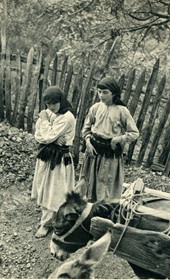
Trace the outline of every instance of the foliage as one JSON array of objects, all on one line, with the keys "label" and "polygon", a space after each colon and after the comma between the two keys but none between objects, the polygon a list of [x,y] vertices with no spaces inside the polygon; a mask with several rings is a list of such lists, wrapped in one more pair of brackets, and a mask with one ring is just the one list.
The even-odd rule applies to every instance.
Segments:
[{"label": "foliage", "polygon": [[67,1],[59,0],[23,0],[7,0],[8,6],[8,18],[7,31],[9,43],[15,52],[17,48],[26,54],[32,45],[38,46],[42,46],[45,56],[51,47],[57,48],[60,53],[66,52],[69,56],[71,61],[75,61],[79,64],[84,62],[88,67],[93,59],[98,63],[99,66],[103,64],[116,37],[119,37],[119,42],[116,47],[112,61],[112,67],[114,71],[127,68],[127,64],[126,57],[128,57],[128,67],[140,58],[140,64],[143,59],[148,59],[148,56],[157,56],[167,51],[169,38],[170,16],[170,7],[169,0],[143,0],[145,1],[134,0],[130,1],[126,0],[90,0],[86,1],[78,0],[71,0]]}]

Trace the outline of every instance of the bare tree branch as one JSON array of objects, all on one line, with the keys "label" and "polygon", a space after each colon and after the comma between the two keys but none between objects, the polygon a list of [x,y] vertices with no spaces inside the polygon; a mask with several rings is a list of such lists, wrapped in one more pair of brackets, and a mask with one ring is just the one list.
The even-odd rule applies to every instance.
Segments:
[{"label": "bare tree branch", "polygon": [[131,14],[128,14],[130,17],[136,20],[141,21],[146,21],[154,17],[153,16],[153,15],[148,16],[150,17],[144,18],[140,18],[135,16]]},{"label": "bare tree branch", "polygon": [[70,17],[70,15],[74,15],[78,13],[79,13],[84,10],[95,2],[95,0],[93,0],[84,7],[73,13],[69,14]]}]

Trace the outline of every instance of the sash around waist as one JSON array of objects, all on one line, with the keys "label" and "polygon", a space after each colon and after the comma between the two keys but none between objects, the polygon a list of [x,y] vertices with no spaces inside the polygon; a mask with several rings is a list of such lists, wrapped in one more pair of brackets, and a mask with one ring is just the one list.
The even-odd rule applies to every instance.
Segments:
[{"label": "sash around waist", "polygon": [[60,146],[54,143],[49,143],[51,144],[39,144],[38,149],[37,158],[40,159],[45,162],[50,162],[50,168],[52,171],[55,167],[57,165],[61,164],[62,158],[64,159],[64,164],[66,165],[71,164],[72,161],[69,152],[69,146]]},{"label": "sash around waist", "polygon": [[123,151],[121,144],[119,143],[116,144],[116,148],[113,150],[111,147],[111,139],[104,139],[100,137],[93,134],[92,134],[90,138],[90,141],[92,145],[93,145],[96,150],[97,154],[99,154],[106,157],[107,158],[115,158],[113,157],[119,158],[121,155]]}]

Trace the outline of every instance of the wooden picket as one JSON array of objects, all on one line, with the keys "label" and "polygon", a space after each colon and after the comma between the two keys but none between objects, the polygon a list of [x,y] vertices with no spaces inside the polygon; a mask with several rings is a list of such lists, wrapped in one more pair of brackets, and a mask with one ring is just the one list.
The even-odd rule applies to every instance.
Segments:
[{"label": "wooden picket", "polygon": [[160,119],[156,132],[154,136],[152,145],[147,158],[146,165],[148,167],[150,167],[153,161],[154,157],[157,147],[158,143],[160,138],[165,125],[167,120],[168,120],[168,117],[170,113],[170,97],[167,103],[163,114]]},{"label": "wooden picket", "polygon": [[167,158],[167,156],[170,150],[170,142],[169,140],[170,136],[169,138],[170,134],[170,126],[169,124],[165,132],[163,146],[162,153],[160,154],[159,161],[160,164],[165,165]]},{"label": "wooden picket", "polygon": [[14,92],[15,96],[15,100],[13,113],[11,123],[12,127],[13,126],[17,125],[17,117],[19,105],[19,103],[21,92],[21,57],[19,51],[16,57],[16,72],[17,74],[15,78],[15,90]]},{"label": "wooden picket", "polygon": [[64,89],[63,89],[65,97],[67,97],[68,96],[70,87],[73,74],[73,65],[68,65],[68,69],[65,81]]},{"label": "wooden picket", "polygon": [[75,78],[75,80],[73,88],[72,103],[73,111],[76,117],[78,110],[78,105],[79,103],[82,90],[83,82],[82,84],[84,72],[84,67],[82,66],[77,74]]},{"label": "wooden picket", "polygon": [[1,62],[0,77],[0,105],[1,103],[0,108],[0,120],[4,120],[4,80],[5,64],[5,55],[6,54],[2,53],[1,58]]},{"label": "wooden picket", "polygon": [[68,66],[68,55],[64,55],[64,58],[62,67],[61,72],[60,81],[59,85],[61,89],[64,89],[64,86],[65,78]]},{"label": "wooden picket", "polygon": [[128,104],[130,96],[131,96],[133,83],[134,83],[135,76],[135,72],[136,70],[134,69],[130,71],[128,78],[127,86],[126,87],[123,98],[123,102],[125,103],[126,106]]},{"label": "wooden picket", "polygon": [[165,86],[166,80],[166,76],[164,75],[160,82],[158,87],[157,94],[156,94],[153,102],[151,111],[150,115],[149,120],[145,128],[145,130],[142,139],[141,147],[138,155],[137,162],[138,165],[141,165],[147,148],[151,135],[153,128],[157,115],[157,113],[161,99],[162,94]]},{"label": "wooden picket", "polygon": [[11,124],[11,75],[10,58],[10,51],[8,48],[6,51],[6,62],[5,79],[5,101],[6,113],[6,117],[7,121]]},{"label": "wooden picket", "polygon": [[138,80],[134,93],[133,97],[130,102],[129,107],[130,112],[133,117],[136,110],[139,100],[140,96],[142,92],[143,87],[145,83],[145,76],[146,70],[144,70],[141,74]]},{"label": "wooden picket", "polygon": [[169,152],[166,163],[164,173],[165,176],[169,176],[170,174],[170,149]]},{"label": "wooden picket", "polygon": [[29,93],[30,95],[30,88],[32,76],[33,62],[34,54],[34,50],[32,47],[29,52],[28,57],[25,74],[25,83],[21,93],[21,98],[19,114],[18,125],[18,127],[24,129],[25,127],[25,112],[27,104],[28,98]]},{"label": "wooden picket", "polygon": [[32,131],[33,120],[35,107],[36,106],[36,102],[38,89],[38,79],[40,75],[41,66],[42,60],[42,52],[40,49],[39,57],[33,73],[32,83],[31,86],[31,90],[30,99],[28,104],[27,127],[27,131],[31,133]]},{"label": "wooden picket", "polygon": [[48,54],[44,62],[43,77],[43,81],[41,91],[39,93],[39,110],[43,109],[44,105],[42,99],[42,94],[49,85],[48,78],[49,70],[51,62],[53,58],[53,51],[54,50],[50,49]]},{"label": "wooden picket", "polygon": [[[150,103],[150,99],[155,85],[158,73],[159,67],[159,60],[158,58],[154,66],[152,71],[151,76],[148,82],[145,94],[141,109],[137,120],[137,126],[139,130],[140,133],[142,129],[146,114],[148,108]],[[132,142],[129,147],[128,155],[127,159],[129,163],[131,161],[135,146],[137,142],[137,140],[133,142]]]},{"label": "wooden picket", "polygon": [[58,57],[56,53],[53,64],[52,78],[51,79],[51,84],[52,86],[57,85],[58,79],[57,74],[58,76],[58,70],[57,72],[58,66]]},{"label": "wooden picket", "polygon": [[79,110],[78,115],[76,126],[76,130],[74,144],[74,149],[75,163],[77,166],[78,162],[79,155],[80,139],[81,130],[82,128],[85,115],[86,107],[86,103],[89,97],[89,93],[92,81],[93,74],[95,67],[95,63],[93,63],[90,70],[89,70],[85,85],[84,86],[81,95],[80,106]]}]

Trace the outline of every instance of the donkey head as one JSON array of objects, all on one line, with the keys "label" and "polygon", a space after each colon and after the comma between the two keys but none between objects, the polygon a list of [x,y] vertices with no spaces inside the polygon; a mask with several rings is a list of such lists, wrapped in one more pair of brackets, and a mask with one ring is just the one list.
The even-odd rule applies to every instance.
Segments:
[{"label": "donkey head", "polygon": [[112,237],[111,231],[109,231],[106,233],[99,239],[95,242],[88,248],[87,248],[79,258],[75,260],[63,263],[60,267],[55,270],[49,277],[49,279],[61,278],[74,279],[89,279],[93,278],[94,274],[94,268],[96,264],[101,261],[103,257],[107,252],[109,248],[111,241],[111,235]]},{"label": "donkey head", "polygon": [[83,211],[87,204],[87,202],[81,198],[81,197],[78,193],[74,192],[70,192],[72,193],[68,193],[66,197],[66,201],[61,205],[57,213],[54,214],[52,223],[54,231],[57,236],[60,236],[64,234],[70,230],[75,223],[76,221]]},{"label": "donkey head", "polygon": [[73,227],[76,223],[85,208],[86,208],[87,204],[86,200],[82,199],[80,195],[79,194],[75,192],[70,192],[72,193],[68,193],[66,197],[66,201],[61,205],[58,211],[54,214],[52,223],[53,227],[53,233],[50,245],[51,254],[57,258],[61,260],[66,260],[64,259],[68,258],[70,253],[75,251],[79,248],[82,247],[80,243],[76,248],[76,242],[78,238],[79,233],[77,230],[77,234],[75,236],[71,236],[71,240],[69,239],[63,240],[63,238]]}]

